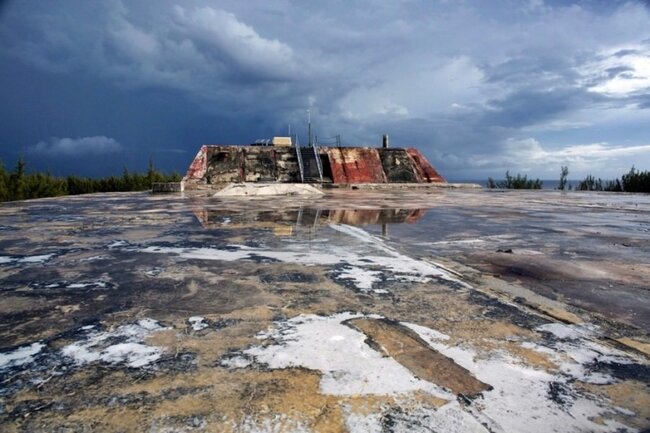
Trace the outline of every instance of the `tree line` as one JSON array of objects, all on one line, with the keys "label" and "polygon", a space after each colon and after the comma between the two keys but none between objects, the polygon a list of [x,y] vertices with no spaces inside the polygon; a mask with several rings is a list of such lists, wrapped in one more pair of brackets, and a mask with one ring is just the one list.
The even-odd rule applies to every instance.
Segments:
[{"label": "tree line", "polygon": [[[628,173],[623,175],[619,178],[612,180],[605,180],[589,175],[575,186],[575,190],[588,191],[632,192],[650,193],[650,171],[639,171],[633,166]],[[510,175],[509,171],[506,171],[505,180],[497,181],[488,177],[487,188],[514,189],[541,189],[544,183],[538,179],[528,179],[526,175],[522,175],[518,174],[515,176]],[[560,178],[557,189],[561,190],[572,189],[571,185],[568,185],[567,178],[569,171],[568,166],[561,166]]]},{"label": "tree line", "polygon": [[142,191],[151,189],[152,183],[161,182],[180,182],[181,176],[177,173],[166,174],[157,170],[150,160],[147,171],[142,173],[132,172],[125,168],[121,176],[111,176],[103,178],[94,178],[74,176],[61,177],[53,176],[48,173],[37,172],[27,173],[25,161],[21,158],[17,162],[13,170],[7,170],[0,160],[0,201],[10,201],[59,196],[104,192]]},{"label": "tree line", "polygon": [[580,190],[597,191],[626,192],[633,192],[650,193],[650,171],[639,171],[632,167],[628,173],[623,175],[618,179],[604,181],[599,178],[597,179],[593,176],[589,175],[577,185],[576,189]]}]

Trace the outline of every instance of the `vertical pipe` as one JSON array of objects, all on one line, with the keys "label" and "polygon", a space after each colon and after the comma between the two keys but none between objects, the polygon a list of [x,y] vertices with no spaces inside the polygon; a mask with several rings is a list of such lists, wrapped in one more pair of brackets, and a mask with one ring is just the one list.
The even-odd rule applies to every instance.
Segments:
[{"label": "vertical pipe", "polygon": [[308,118],[308,144],[310,147],[312,143],[311,128],[311,116],[310,109],[307,110]]}]

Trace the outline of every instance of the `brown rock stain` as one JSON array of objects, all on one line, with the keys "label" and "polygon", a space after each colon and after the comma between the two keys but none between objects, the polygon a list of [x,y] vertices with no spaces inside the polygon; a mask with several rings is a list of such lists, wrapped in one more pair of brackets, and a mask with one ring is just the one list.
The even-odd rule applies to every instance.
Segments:
[{"label": "brown rock stain", "polygon": [[468,397],[474,397],[486,390],[491,390],[491,386],[476,379],[469,371],[455,363],[452,359],[436,351],[419,338],[414,332],[398,323],[383,319],[355,319],[345,322],[368,336],[369,344],[391,357],[408,369],[416,376],[450,390],[456,394],[461,394]]}]

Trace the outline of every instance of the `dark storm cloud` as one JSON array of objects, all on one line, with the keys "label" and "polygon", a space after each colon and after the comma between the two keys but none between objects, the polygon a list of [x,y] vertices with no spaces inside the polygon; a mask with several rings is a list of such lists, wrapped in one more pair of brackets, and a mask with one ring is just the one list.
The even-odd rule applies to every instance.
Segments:
[{"label": "dark storm cloud", "polygon": [[[178,0],[89,2],[80,0],[11,2],[0,16],[0,68],[3,97],[0,102],[1,158],[9,160],[31,149],[35,167],[52,161],[39,158],[36,148],[57,149],[51,137],[103,137],[121,144],[121,152],[104,158],[107,171],[128,164],[144,165],[150,156],[166,168],[184,169],[187,163],[180,155],[191,157],[202,142],[243,143],[285,132],[289,124],[304,137],[306,110],[310,107],[314,128],[321,137],[341,134],[345,144],[377,144],[382,133],[391,133],[393,144],[417,146],[451,177],[483,176],[514,162],[522,168],[544,171],[543,156],[553,161],[577,147],[603,156],[603,149],[583,146],[596,143],[618,149],[610,155],[626,155],[619,148],[625,143],[638,151],[640,160],[650,162],[641,142],[629,143],[630,128],[650,142],[647,95],[650,85],[650,66],[645,62],[650,52],[650,22],[648,10],[635,2],[489,2],[399,1],[359,0],[351,2]],[[77,171],[81,164],[59,152],[56,158],[58,171]],[[598,131],[607,129],[617,141],[603,144]]]},{"label": "dark storm cloud", "polygon": [[542,89],[531,88],[519,90],[508,95],[504,98],[489,100],[488,103],[493,109],[484,112],[483,122],[487,125],[508,128],[519,128],[531,125],[536,125],[549,120],[557,119],[565,114],[594,102],[596,98],[583,90],[570,87],[558,87],[560,88]]}]

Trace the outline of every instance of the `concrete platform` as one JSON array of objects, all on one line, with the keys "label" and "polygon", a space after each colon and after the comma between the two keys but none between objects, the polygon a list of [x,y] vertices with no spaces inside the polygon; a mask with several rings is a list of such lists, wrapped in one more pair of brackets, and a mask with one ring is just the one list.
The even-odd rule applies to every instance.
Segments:
[{"label": "concrete platform", "polygon": [[492,191],[476,189],[406,189],[384,190],[331,189],[318,196],[210,197],[206,191],[159,195],[144,193],[99,194],[7,203],[0,210],[0,424],[6,432],[67,431],[368,432],[598,432],[643,431],[650,428],[650,367],[648,355],[650,324],[650,197],[646,195],[541,191]]}]

